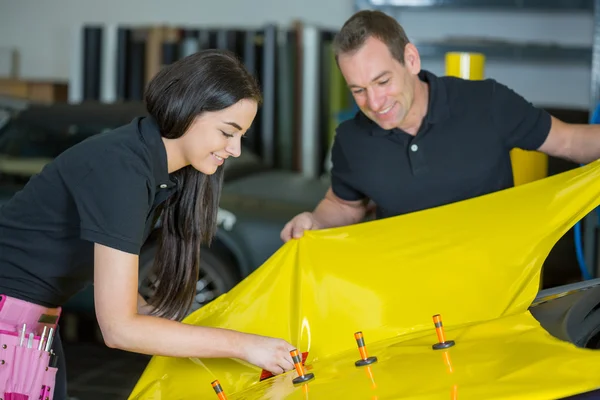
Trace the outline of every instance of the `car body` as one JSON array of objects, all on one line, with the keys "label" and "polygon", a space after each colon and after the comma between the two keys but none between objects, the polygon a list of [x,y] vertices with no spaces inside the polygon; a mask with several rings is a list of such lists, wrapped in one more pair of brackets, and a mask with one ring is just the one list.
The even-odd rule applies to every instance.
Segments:
[{"label": "car body", "polygon": [[[317,179],[307,179],[293,172],[267,168],[256,155],[244,148],[239,158],[230,158],[225,165],[225,179],[219,213],[219,229],[211,247],[201,249],[201,268],[193,310],[198,308],[228,290],[259,266],[281,246],[280,232],[286,222],[296,214],[313,208],[326,192],[327,183]],[[49,162],[67,148],[90,136],[128,123],[135,117],[147,114],[144,105],[136,102],[107,104],[97,103],[67,104],[36,104],[20,101],[0,101],[0,206],[25,185],[31,176],[37,173]],[[147,297],[152,293],[155,283],[151,268],[156,250],[156,237],[160,230],[156,229],[144,245],[140,259],[140,293]],[[67,305],[66,310],[93,312],[93,299],[90,289],[79,294]]]},{"label": "car body", "polygon": [[[130,395],[130,400],[211,398],[215,394],[211,384],[217,379],[228,399],[373,398],[400,399],[536,399],[587,398],[600,388],[598,339],[600,330],[600,280],[590,281],[540,291],[543,262],[557,241],[577,222],[600,203],[600,160],[589,165],[507,190],[406,215],[339,228],[309,231],[301,239],[287,242],[270,259],[230,291],[189,316],[184,322],[192,326],[224,327],[238,331],[283,338],[306,355],[304,367],[262,380],[262,369],[232,358],[199,358],[191,353],[188,358],[154,356]],[[356,332],[362,332],[367,354],[359,352]],[[307,381],[295,380],[301,374],[312,374]],[[370,357],[378,358],[372,363],[357,363]]]},{"label": "car body", "polygon": [[[495,376],[489,378],[487,389],[484,382],[480,396],[469,396],[462,385],[451,384],[447,380],[427,382],[431,377],[427,368],[442,370],[451,376],[458,367],[468,370],[472,376],[477,377],[479,368],[487,368],[494,363],[492,356],[482,357],[481,365],[471,364],[461,365],[461,358],[452,354],[441,354],[437,363],[426,363],[418,369],[415,362],[411,367],[414,373],[423,375],[415,376],[400,367],[387,370],[371,368],[365,368],[364,374],[356,374],[351,377],[345,376],[347,371],[340,370],[334,378],[340,381],[338,388],[345,385],[356,392],[356,396],[346,393],[345,399],[366,398],[369,393],[375,399],[386,385],[395,385],[389,378],[393,374],[395,380],[416,381],[413,391],[386,397],[391,399],[416,398],[420,399],[448,398],[452,399],[473,398],[504,398],[500,396],[491,395],[486,390],[501,390],[502,385],[511,385],[502,381],[502,377],[517,373],[510,366],[511,362],[525,364],[520,367],[521,372],[533,367],[518,358],[511,358],[506,355],[507,349],[493,353],[499,359],[506,358],[495,365]],[[508,338],[509,343],[527,329],[526,323],[539,323],[552,338],[575,346],[579,349],[587,349],[598,352],[600,348],[600,278],[589,281],[566,285],[540,291],[528,309],[533,319],[526,320],[513,332],[501,332]],[[195,386],[200,382],[207,383],[212,378],[219,379],[229,399],[243,398],[248,400],[274,398],[281,399],[303,398],[298,387],[289,381],[298,375],[292,371],[286,379],[282,377],[268,389],[267,383],[256,382],[239,391],[220,376],[215,376],[204,380],[201,374],[196,377]],[[150,365],[129,400],[139,400],[168,397],[170,387],[185,387],[185,380],[177,380],[178,375],[192,375],[178,371],[163,377],[165,381],[158,383],[151,378],[155,373],[164,371],[159,363]],[[600,380],[598,380],[598,388],[556,397],[533,393],[513,394],[513,398],[506,393],[506,398],[525,399],[533,398],[546,399],[583,400],[600,398]],[[326,360],[334,364],[346,363],[351,364],[360,358],[359,353],[349,351],[332,361]],[[390,357],[378,349],[381,347],[369,339],[366,346],[369,355],[374,355],[381,360]],[[179,390],[176,396],[181,399],[196,398],[197,393],[189,386],[187,391]],[[564,376],[577,375],[577,370],[569,372],[557,362],[545,365],[561,371]],[[525,381],[539,379],[539,386],[544,385],[545,377],[538,372],[530,372]],[[304,392],[321,399],[318,394],[327,394],[322,391],[311,390],[309,381]],[[315,373],[319,380],[319,364],[307,366],[307,372]],[[176,367],[195,371],[195,367],[183,366],[181,361]],[[446,330],[448,338],[457,339],[452,330]],[[359,382],[359,390],[352,386],[351,378]],[[433,331],[429,339],[431,343],[435,343]],[[544,358],[539,356],[538,360],[533,359],[532,365]],[[209,394],[211,390],[205,390],[202,394]],[[203,361],[193,361],[197,365]],[[277,390],[277,385],[284,388]],[[422,384],[422,390],[417,389]]]}]

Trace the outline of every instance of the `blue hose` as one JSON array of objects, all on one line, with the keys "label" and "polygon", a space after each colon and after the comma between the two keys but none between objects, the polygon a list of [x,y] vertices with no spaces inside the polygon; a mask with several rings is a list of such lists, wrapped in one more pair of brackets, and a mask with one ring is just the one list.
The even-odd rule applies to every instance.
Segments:
[{"label": "blue hose", "polygon": [[585,262],[583,253],[582,242],[581,227],[581,223],[577,222],[574,227],[574,238],[575,244],[576,256],[582,276],[583,280],[588,280],[592,279],[592,278]]},{"label": "blue hose", "polygon": [[[593,279],[586,264],[584,259],[583,250],[581,228],[581,223],[579,220],[574,227],[574,240],[575,244],[576,256],[583,279],[586,280]],[[590,124],[600,124],[600,104],[598,104],[590,120]],[[600,224],[600,213],[596,210],[598,218],[597,224]]]}]

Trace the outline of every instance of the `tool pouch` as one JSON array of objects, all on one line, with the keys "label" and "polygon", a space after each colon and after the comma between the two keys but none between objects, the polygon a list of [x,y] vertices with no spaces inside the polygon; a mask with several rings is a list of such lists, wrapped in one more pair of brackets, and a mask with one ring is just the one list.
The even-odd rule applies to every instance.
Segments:
[{"label": "tool pouch", "polygon": [[50,309],[30,303],[0,295],[0,397],[4,400],[49,400],[53,398],[56,373],[56,358],[51,350],[52,334],[56,330],[60,309]]},{"label": "tool pouch", "polygon": [[39,349],[40,336],[35,337],[31,343],[32,347],[27,347],[29,343],[27,338],[21,346],[19,333],[13,332],[0,331],[0,391],[3,395],[4,400],[38,399],[49,400],[53,398],[55,379],[57,368],[50,366],[50,353]]}]

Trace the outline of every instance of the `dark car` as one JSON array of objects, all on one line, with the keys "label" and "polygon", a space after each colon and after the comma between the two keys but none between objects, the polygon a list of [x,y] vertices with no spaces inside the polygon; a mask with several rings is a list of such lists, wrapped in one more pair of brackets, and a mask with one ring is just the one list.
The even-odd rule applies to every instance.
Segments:
[{"label": "dark car", "polygon": [[573,344],[579,347],[593,349],[600,349],[600,278],[589,280],[542,290],[538,294],[530,307],[530,312],[550,334],[557,338]]},{"label": "dark car", "polygon": [[[225,180],[219,214],[219,229],[211,247],[201,249],[200,274],[198,278],[194,310],[228,290],[259,266],[281,246],[280,232],[286,222],[298,213],[313,208],[322,197],[327,189],[327,182],[303,177],[293,172],[267,168],[256,155],[244,148],[239,159],[230,158],[225,165]],[[95,103],[39,105],[18,103],[4,104],[0,100],[0,206],[25,185],[31,176],[37,173],[49,162],[63,151],[90,136],[128,123],[137,116],[147,114],[142,103],[107,104]],[[140,258],[140,293],[145,296],[149,295],[155,284],[151,268],[156,247],[158,230],[155,230],[144,245]],[[93,311],[93,299],[89,290],[77,296],[66,308],[89,311]]]},{"label": "dark car", "polygon": [[[600,278],[585,281],[543,290],[539,292],[529,309],[531,313],[548,333],[557,338],[581,348],[596,350],[600,349]],[[574,395],[564,399],[580,400],[600,398],[600,389]]]}]

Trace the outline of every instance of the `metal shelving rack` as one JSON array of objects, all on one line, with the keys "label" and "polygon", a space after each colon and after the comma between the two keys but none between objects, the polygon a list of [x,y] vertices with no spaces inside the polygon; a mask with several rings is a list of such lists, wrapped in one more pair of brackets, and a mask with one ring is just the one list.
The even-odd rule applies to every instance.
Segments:
[{"label": "metal shelving rack", "polygon": [[[473,38],[462,40],[457,39],[433,42],[414,42],[423,58],[443,58],[448,51],[480,52],[485,54],[486,59],[519,62],[583,63],[591,67],[590,98],[590,117],[600,100],[600,0],[355,0],[355,10],[370,9],[378,9],[397,18],[400,12],[408,10],[457,10],[461,9],[499,11],[522,11],[588,12],[593,14],[593,43],[591,47],[550,45],[542,44],[524,44]],[[598,218],[594,212],[585,217],[585,229],[583,233],[583,246],[585,262],[594,277],[600,277],[600,259],[597,255],[600,244],[600,237],[597,233]]]},{"label": "metal shelving rack", "polygon": [[[500,60],[520,62],[528,61],[584,63],[590,65],[593,55],[593,48],[582,46],[568,46],[537,44],[533,43],[519,44],[506,41],[472,38],[468,39],[458,39],[452,40],[447,40],[436,42],[414,42],[423,58],[435,58],[442,57],[446,52],[451,51],[484,52],[487,60]],[[597,0],[429,0],[356,0],[355,5],[357,9],[378,9],[394,16],[405,10],[429,10],[434,9],[445,10],[468,9],[472,10],[533,11],[567,11],[594,12],[597,8],[594,4]],[[594,18],[597,26],[598,18]]]}]

